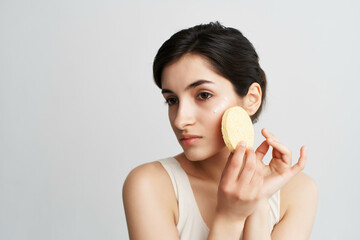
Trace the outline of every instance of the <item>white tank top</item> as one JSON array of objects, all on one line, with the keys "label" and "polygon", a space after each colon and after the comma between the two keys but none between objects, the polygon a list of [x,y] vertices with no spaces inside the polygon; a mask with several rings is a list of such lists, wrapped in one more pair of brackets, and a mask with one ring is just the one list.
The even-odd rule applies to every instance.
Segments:
[{"label": "white tank top", "polygon": [[[175,192],[179,208],[179,217],[177,227],[178,232],[181,240],[206,240],[209,233],[209,229],[204,221],[202,217],[192,190],[188,176],[179,163],[174,157],[164,158],[159,161],[165,169],[169,175]],[[280,190],[269,199],[271,228],[272,229],[275,224],[279,222],[280,212]]]}]

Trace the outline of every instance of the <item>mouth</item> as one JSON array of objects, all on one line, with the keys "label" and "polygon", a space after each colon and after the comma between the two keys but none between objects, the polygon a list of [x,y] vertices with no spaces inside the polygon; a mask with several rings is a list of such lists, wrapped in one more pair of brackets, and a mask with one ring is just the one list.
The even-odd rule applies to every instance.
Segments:
[{"label": "mouth", "polygon": [[185,146],[189,146],[194,144],[199,141],[202,137],[194,135],[182,135],[180,139],[180,142]]}]

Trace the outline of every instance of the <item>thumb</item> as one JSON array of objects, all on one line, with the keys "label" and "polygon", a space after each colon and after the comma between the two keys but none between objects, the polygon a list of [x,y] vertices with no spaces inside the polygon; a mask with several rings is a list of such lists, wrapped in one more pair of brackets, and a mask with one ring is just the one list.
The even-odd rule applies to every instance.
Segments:
[{"label": "thumb", "polygon": [[262,142],[260,146],[256,149],[255,153],[256,155],[256,159],[261,162],[262,162],[264,157],[267,153],[269,149],[269,145],[266,140]]}]

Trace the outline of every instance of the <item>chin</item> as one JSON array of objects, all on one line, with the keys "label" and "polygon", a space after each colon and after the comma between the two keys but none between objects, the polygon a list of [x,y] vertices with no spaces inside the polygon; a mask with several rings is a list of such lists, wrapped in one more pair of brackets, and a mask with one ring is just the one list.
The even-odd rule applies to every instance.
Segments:
[{"label": "chin", "polygon": [[198,148],[200,149],[182,149],[184,150],[184,154],[188,160],[193,161],[200,161],[208,159],[218,154],[220,152],[209,149],[202,149]]},{"label": "chin", "polygon": [[186,158],[191,161],[201,161],[207,158],[208,153],[207,155],[206,151],[198,149],[184,149],[183,147],[183,152]]}]

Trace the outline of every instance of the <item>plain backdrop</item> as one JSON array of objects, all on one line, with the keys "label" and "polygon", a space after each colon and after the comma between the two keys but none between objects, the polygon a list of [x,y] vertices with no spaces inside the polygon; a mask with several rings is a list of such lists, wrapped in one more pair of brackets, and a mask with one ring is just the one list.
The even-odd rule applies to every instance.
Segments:
[{"label": "plain backdrop", "polygon": [[260,62],[267,75],[269,84],[268,100],[264,111],[255,127],[257,146],[262,141],[261,128],[266,127],[293,151],[294,161],[298,158],[301,145],[308,145],[308,162],[304,171],[315,179],[319,188],[319,205],[311,239],[360,239],[359,217],[360,213],[360,167],[358,151],[359,147],[360,99],[358,94],[360,85],[360,4],[357,0],[321,1],[308,0],[298,1],[275,0],[271,1],[182,1],[49,0],[0,0],[0,239],[17,240],[128,239],[127,229],[122,200],[122,185],[128,173],[138,165],[177,154],[181,149],[171,129],[167,115],[167,107],[152,78],[152,61],[160,45],[177,31],[198,24],[217,20],[227,26],[238,28],[254,45],[260,57]]}]

